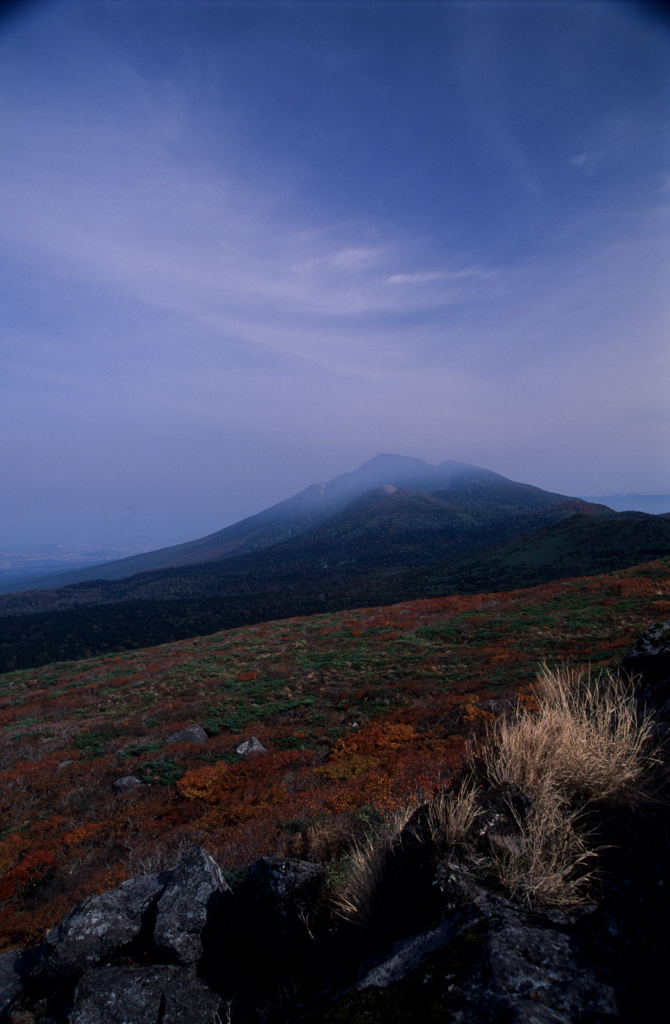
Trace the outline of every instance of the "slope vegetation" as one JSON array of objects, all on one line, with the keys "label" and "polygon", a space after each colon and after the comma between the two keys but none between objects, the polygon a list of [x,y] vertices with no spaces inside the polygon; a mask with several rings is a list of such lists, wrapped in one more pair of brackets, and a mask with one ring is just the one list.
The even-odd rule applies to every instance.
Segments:
[{"label": "slope vegetation", "polygon": [[[461,771],[467,742],[518,702],[533,707],[533,682],[540,662],[570,659],[572,664],[614,669],[649,622],[665,618],[670,611],[670,558],[614,573],[501,594],[457,596],[268,623],[150,649],[6,674],[0,680],[0,811],[3,831],[0,840],[0,949],[30,941],[57,920],[80,898],[114,887],[126,877],[170,867],[188,847],[205,844],[233,879],[251,860],[264,855],[303,855],[330,860],[333,880],[342,868],[342,838],[366,822],[437,792]],[[203,743],[174,742],[172,734],[190,724],[199,724],[210,737]],[[253,734],[266,746],[266,754],[246,758],[235,751]],[[123,796],[114,796],[113,781],[132,775],[144,784]]]}]

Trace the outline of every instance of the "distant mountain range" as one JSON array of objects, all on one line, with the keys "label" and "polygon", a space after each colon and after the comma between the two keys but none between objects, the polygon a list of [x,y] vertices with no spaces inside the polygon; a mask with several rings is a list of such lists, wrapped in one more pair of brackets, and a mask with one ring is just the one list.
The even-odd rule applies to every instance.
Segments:
[{"label": "distant mountain range", "polygon": [[670,516],[616,512],[604,505],[518,483],[487,470],[450,461],[434,467],[415,459],[382,454],[356,471],[308,489],[270,509],[200,540],[52,578],[47,587],[0,596],[0,671],[134,647],[142,647],[258,621],[456,593],[490,592],[531,586],[548,580],[615,570],[670,555]]}]

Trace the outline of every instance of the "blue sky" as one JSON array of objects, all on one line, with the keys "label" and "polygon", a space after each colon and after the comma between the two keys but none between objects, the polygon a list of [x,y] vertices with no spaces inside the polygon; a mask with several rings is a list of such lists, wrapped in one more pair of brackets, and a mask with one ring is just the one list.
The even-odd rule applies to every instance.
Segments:
[{"label": "blue sky", "polygon": [[3,317],[0,386],[0,540],[163,544],[210,532],[383,452],[470,462],[562,493],[668,492],[670,460],[668,341],[670,30],[651,5],[598,2],[284,2],[36,0],[13,8],[0,24]]}]

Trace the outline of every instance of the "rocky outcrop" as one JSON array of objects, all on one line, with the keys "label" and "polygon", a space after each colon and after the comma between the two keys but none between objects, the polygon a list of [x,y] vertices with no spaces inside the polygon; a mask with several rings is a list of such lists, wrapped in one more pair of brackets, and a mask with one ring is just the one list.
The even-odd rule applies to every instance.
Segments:
[{"label": "rocky outcrop", "polygon": [[670,739],[670,621],[656,623],[639,638],[634,648],[626,654],[622,662],[622,671],[636,682],[636,693],[640,714],[653,713],[659,737],[664,740]]},{"label": "rocky outcrop", "polygon": [[45,942],[25,965],[24,972],[35,978],[52,978],[79,974],[113,952],[131,942],[140,932],[144,918],[151,907],[156,904],[171,878],[170,872],[139,877],[125,882],[115,890],[87,899],[72,910],[63,921],[48,933]]}]

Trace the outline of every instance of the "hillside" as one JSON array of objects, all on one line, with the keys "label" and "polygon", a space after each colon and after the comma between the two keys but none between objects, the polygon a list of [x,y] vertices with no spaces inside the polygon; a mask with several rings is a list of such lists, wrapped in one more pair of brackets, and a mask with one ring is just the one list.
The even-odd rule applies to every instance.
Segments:
[{"label": "hillside", "polygon": [[470,557],[463,558],[445,565],[409,573],[373,585],[365,592],[366,598],[376,597],[381,601],[387,595],[406,599],[494,591],[501,591],[532,586],[558,579],[613,571],[670,554],[670,521],[665,517],[638,512],[623,512],[607,516],[578,514]]},{"label": "hillside", "polygon": [[493,472],[466,464],[450,461],[434,466],[414,458],[381,454],[351,473],[343,474],[326,483],[317,484],[257,514],[205,537],[183,544],[99,565],[33,580],[30,589],[51,589],[89,580],[126,578],[137,573],[221,559],[266,548],[299,535],[334,516],[355,498],[373,489],[387,485],[427,493],[440,490],[449,492],[470,481],[476,480],[492,494],[500,486],[508,497],[517,495],[509,507],[518,510],[539,510],[561,501],[566,497],[524,484],[517,484]]},{"label": "hillside", "polygon": [[[408,572],[374,576],[363,570],[358,580],[352,563],[324,570],[318,546],[309,572],[284,561],[272,562],[281,548],[218,563],[218,568],[230,571],[230,594],[162,600],[146,598],[29,614],[6,614],[0,621],[0,671],[142,647],[277,618],[437,596],[502,590],[531,586],[552,580],[611,571],[670,554],[670,524],[666,518],[634,513],[605,515],[573,514],[543,529],[471,557]],[[88,584],[36,596],[50,601],[64,593],[71,604],[77,602],[81,587],[98,597],[120,583]],[[269,561],[245,575],[235,576],[235,563],[266,557]],[[213,576],[216,565],[198,567],[204,581],[222,587],[222,576]],[[526,525],[554,515],[554,511],[519,515]],[[420,502],[408,501],[409,509],[433,508],[429,499],[420,495]],[[381,516],[401,494],[394,494],[388,504],[371,506]],[[514,515],[498,522],[507,529],[518,518]],[[139,584],[135,594],[142,594],[143,579],[124,581]],[[308,543],[310,533],[289,544]],[[20,600],[32,596],[18,594],[7,601]],[[199,578],[187,575],[186,582]],[[171,570],[185,574],[191,570]]]},{"label": "hillside", "polygon": [[[419,795],[432,793],[462,769],[466,738],[479,732],[530,687],[543,660],[614,668],[644,629],[670,612],[670,558],[618,572],[508,593],[450,597],[268,623],[150,649],[6,674],[0,680],[0,787],[3,828],[0,844],[1,949],[29,941],[58,919],[80,898],[109,889],[131,875],[172,866],[193,843],[206,846],[231,876],[258,856],[299,853],[310,822],[330,845],[336,862],[337,828],[359,816],[387,813]],[[207,731],[206,743],[176,742],[171,735],[195,723]],[[235,749],[254,734],[269,753],[248,760]],[[143,786],[116,797],[112,783],[126,775],[139,778]]]}]

